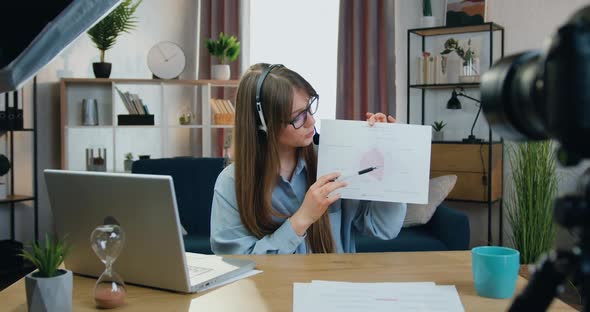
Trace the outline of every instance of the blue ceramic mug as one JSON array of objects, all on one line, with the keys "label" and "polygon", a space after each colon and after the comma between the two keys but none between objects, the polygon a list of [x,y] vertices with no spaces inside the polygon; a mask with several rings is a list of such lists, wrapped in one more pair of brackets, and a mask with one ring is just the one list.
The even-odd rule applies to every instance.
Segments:
[{"label": "blue ceramic mug", "polygon": [[509,298],[513,296],[516,287],[516,283],[519,269],[519,261],[520,255],[519,251],[511,248],[495,246],[480,246],[472,249],[472,268],[474,284],[478,295],[491,298]]}]

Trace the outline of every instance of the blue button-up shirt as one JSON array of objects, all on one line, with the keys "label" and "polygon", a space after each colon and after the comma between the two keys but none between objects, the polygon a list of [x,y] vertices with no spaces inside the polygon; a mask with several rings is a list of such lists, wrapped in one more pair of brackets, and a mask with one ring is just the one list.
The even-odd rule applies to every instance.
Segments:
[{"label": "blue button-up shirt", "polygon": [[[230,165],[221,172],[216,181],[212,203],[211,226],[211,246],[214,254],[281,254],[304,253],[308,252],[304,236],[297,235],[288,219],[275,217],[275,220],[282,224],[275,232],[259,239],[250,233],[242,223],[240,217],[236,197],[234,171],[234,166]],[[406,203],[395,203],[341,199],[332,204],[328,209],[332,234],[335,244],[336,252],[355,252],[355,233],[361,233],[381,239],[391,239],[396,237],[402,226],[406,211]],[[281,178],[272,193],[272,206],[278,213],[291,216],[298,210],[303,202],[307,188],[305,161],[301,157],[294,171],[291,181]]]}]

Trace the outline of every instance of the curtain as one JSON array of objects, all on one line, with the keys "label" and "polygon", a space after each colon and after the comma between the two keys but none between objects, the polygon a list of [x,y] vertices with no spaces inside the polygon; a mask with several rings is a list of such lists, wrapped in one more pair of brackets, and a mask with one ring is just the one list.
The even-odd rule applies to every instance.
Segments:
[{"label": "curtain", "polygon": [[365,120],[365,112],[381,112],[395,116],[396,107],[395,98],[395,87],[394,0],[373,0],[369,1],[357,0],[340,0],[338,60],[337,83],[337,96],[336,119]]},{"label": "curtain", "polygon": [[[200,0],[199,18],[198,29],[199,27],[198,52],[198,68],[197,79],[211,79],[211,65],[218,64],[217,58],[211,56],[205,46],[206,41],[210,38],[218,39],[218,33],[223,32],[229,36],[233,35],[237,37],[238,41],[241,41],[240,34],[240,0]],[[241,52],[240,55],[235,61],[230,63],[231,73],[231,79],[239,79],[241,73],[240,68],[242,56]]]}]

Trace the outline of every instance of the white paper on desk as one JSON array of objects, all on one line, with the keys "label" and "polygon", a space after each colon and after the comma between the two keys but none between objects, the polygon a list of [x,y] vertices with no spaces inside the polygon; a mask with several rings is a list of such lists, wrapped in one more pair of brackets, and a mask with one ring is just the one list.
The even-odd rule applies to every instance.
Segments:
[{"label": "white paper on desk", "polygon": [[330,287],[334,285],[346,287],[347,286],[352,287],[356,287],[360,286],[369,288],[372,287],[380,287],[380,285],[386,284],[392,287],[424,287],[435,286],[435,282],[415,282],[393,283],[386,282],[384,283],[373,283],[339,282],[334,281],[312,280],[312,283],[294,283],[293,296],[293,312],[304,311],[315,311],[315,307],[313,305],[313,300],[308,300],[310,295],[309,290],[313,291],[312,284],[314,284],[313,287]]},{"label": "white paper on desk", "polygon": [[438,286],[433,283],[357,283],[314,281],[311,283],[294,286],[294,292],[301,292],[298,294],[294,293],[294,312],[311,310],[325,312],[334,311],[449,311],[464,311],[456,290],[453,286]]},{"label": "white paper on desk", "polygon": [[348,176],[366,168],[376,166],[378,169],[363,175],[355,175],[347,179],[348,186],[337,191],[342,194],[342,198],[423,204],[428,203],[428,195],[431,147],[431,126],[398,124],[394,123],[377,123],[370,127],[366,121],[332,120],[322,120],[321,143],[318,148],[318,177],[331,172],[338,171],[344,176]]}]

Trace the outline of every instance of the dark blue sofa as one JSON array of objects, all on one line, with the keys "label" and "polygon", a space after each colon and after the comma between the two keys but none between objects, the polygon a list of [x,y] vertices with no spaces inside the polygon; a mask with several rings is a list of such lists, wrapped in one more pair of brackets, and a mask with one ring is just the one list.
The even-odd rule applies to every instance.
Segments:
[{"label": "dark blue sofa", "polygon": [[[132,173],[139,173],[169,175],[173,177],[174,185],[181,222],[189,234],[183,237],[186,251],[200,253],[211,254],[210,241],[210,215],[214,184],[219,173],[223,170],[225,163],[224,158],[209,158],[178,157],[172,158],[139,160],[134,162],[132,168]],[[431,219],[426,225],[402,229],[398,237],[392,240],[384,241],[360,235],[356,235],[356,244],[357,252],[417,251],[462,250],[469,249],[469,222],[467,216],[460,212],[446,206],[440,205]]]},{"label": "dark blue sofa", "polygon": [[465,250],[469,249],[470,235],[470,227],[468,218],[464,213],[441,204],[437,208],[433,216],[427,224],[413,227],[403,228],[397,237],[391,240],[380,240],[358,234],[355,239],[357,252],[377,252],[400,251],[433,251],[456,250]]}]

